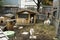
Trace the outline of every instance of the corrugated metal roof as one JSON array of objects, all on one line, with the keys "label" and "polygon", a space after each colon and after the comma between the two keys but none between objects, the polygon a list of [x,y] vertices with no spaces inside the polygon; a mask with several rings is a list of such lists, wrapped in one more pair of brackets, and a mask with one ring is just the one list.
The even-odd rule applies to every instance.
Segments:
[{"label": "corrugated metal roof", "polygon": [[5,35],[1,29],[0,27],[0,40],[8,40],[9,38]]},{"label": "corrugated metal roof", "polygon": [[6,14],[3,16],[9,17],[10,17],[10,18],[14,16],[13,14]]},{"label": "corrugated metal roof", "polygon": [[18,4],[18,0],[3,0],[3,4],[6,5],[17,5]]}]

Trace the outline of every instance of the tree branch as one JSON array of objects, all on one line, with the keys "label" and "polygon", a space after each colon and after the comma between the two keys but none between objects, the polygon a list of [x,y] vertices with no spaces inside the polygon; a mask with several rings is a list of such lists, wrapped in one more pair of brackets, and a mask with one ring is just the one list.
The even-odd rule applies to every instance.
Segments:
[{"label": "tree branch", "polygon": [[36,1],[34,0],[33,0],[35,3],[37,5]]}]

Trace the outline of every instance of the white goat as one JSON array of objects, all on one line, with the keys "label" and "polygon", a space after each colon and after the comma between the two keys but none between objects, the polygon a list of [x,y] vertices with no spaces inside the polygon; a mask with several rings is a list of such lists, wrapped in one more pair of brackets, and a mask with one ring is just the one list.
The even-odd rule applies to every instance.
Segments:
[{"label": "white goat", "polygon": [[49,20],[45,20],[44,23],[45,24],[46,24],[50,25],[51,23],[52,22],[48,19]]},{"label": "white goat", "polygon": [[30,35],[32,36],[34,32],[34,29],[32,27],[30,30]]}]

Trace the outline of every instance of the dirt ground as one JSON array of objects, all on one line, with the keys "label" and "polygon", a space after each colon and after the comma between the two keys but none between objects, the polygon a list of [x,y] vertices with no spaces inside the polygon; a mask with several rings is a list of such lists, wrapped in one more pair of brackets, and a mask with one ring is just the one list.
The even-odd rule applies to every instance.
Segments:
[{"label": "dirt ground", "polygon": [[52,25],[44,25],[43,23],[40,23],[36,24],[32,26],[24,26],[23,29],[17,29],[19,28],[15,29],[14,28],[15,33],[16,33],[14,38],[12,39],[15,40],[32,40],[30,39],[29,39],[29,35],[23,36],[20,34],[25,31],[28,32],[29,32],[30,29],[33,28],[35,32],[34,33],[35,36],[37,36],[37,39],[31,39],[34,40],[53,40],[53,39],[55,36],[55,27]]}]

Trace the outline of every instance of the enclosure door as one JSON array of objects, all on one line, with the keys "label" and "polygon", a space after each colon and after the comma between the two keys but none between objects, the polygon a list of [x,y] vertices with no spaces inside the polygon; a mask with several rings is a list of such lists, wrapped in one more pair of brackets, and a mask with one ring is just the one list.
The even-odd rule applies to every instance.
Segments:
[{"label": "enclosure door", "polygon": [[34,14],[31,14],[30,17],[30,23],[34,23]]}]

